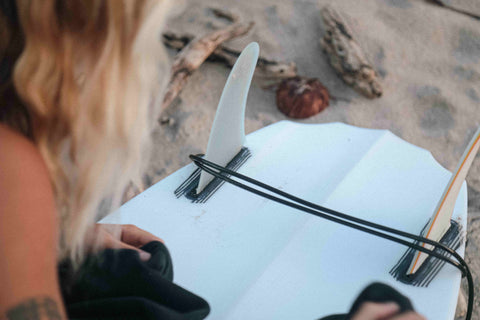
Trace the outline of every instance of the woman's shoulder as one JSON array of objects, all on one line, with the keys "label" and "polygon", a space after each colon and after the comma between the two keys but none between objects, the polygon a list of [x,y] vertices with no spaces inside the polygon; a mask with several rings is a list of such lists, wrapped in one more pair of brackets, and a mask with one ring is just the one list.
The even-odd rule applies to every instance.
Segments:
[{"label": "woman's shoulder", "polygon": [[[4,125],[0,123],[0,188],[1,192],[5,197],[0,197],[0,203],[13,200],[20,192],[25,198],[34,197],[45,197],[50,198],[52,192],[49,174],[44,161],[39,151],[33,142],[27,138]],[[14,197],[7,198],[7,194]]]},{"label": "woman's shoulder", "polygon": [[1,151],[0,156],[6,156],[6,151],[17,152],[28,153],[32,156],[38,155],[38,152],[34,144],[26,137],[15,131],[4,124],[0,123],[0,145]]},{"label": "woman's shoulder", "polygon": [[34,143],[24,136],[3,124],[0,124],[0,168],[12,170],[18,169],[23,172],[32,171],[28,169],[41,170],[41,173],[44,173],[44,161]]},{"label": "woman's shoulder", "polygon": [[33,303],[41,303],[47,297],[61,307],[61,298],[58,288],[56,263],[57,259],[58,235],[58,221],[56,208],[48,171],[40,154],[34,143],[4,125],[0,125],[0,251],[2,255],[0,262],[0,310],[0,319],[5,310],[23,310]]}]

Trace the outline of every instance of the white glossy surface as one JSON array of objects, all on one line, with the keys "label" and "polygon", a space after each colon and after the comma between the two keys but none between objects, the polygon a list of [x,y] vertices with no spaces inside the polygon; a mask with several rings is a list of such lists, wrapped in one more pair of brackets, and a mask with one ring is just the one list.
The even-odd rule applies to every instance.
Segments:
[{"label": "white glossy surface", "polygon": [[[453,319],[460,281],[460,273],[447,264],[428,288],[412,287],[396,281],[387,273],[405,251],[405,247],[321,219],[274,203],[227,184],[223,185],[205,204],[194,204],[184,197],[177,199],[172,192],[196,169],[193,165],[188,165],[145,191],[105,218],[102,223],[132,223],[164,239],[171,252],[175,270],[175,282],[203,297],[210,303],[212,311],[208,319],[317,319],[326,314],[346,312],[359,291],[372,281],[380,281],[390,284],[411,298],[416,309],[430,320]],[[432,213],[451,174],[439,165],[428,152],[405,142],[387,131],[362,129],[338,123],[322,125],[304,125],[283,121],[248,135],[245,144],[254,155],[240,168],[239,172],[316,203],[385,225],[418,234]],[[467,212],[467,196],[465,182],[455,205],[454,217],[465,225]]]}]

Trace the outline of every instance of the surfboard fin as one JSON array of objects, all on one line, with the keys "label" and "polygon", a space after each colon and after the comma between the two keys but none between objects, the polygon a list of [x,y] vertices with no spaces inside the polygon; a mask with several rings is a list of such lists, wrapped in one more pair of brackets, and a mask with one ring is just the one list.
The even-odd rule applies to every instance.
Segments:
[{"label": "surfboard fin", "polygon": [[[258,58],[259,52],[258,43],[252,42],[242,52],[234,65],[226,83],[220,99],[208,142],[206,153],[204,157],[207,160],[218,164],[232,170],[236,170],[250,157],[250,153],[243,145],[245,140],[244,123],[245,110],[247,97],[251,82]],[[219,188],[223,181],[215,178],[207,172],[197,170],[174,192],[179,197],[184,194],[195,202],[204,202]]]},{"label": "surfboard fin", "polygon": [[[442,260],[427,255],[427,257],[413,274],[408,272],[412,262],[416,256],[417,250],[409,248],[404,254],[394,267],[390,270],[390,274],[396,279],[401,282],[416,286],[424,287],[428,286],[438,273],[446,262]],[[451,219],[449,228],[445,233],[439,242],[454,250],[458,249],[464,239],[464,233],[461,225],[457,222]],[[435,252],[443,256],[448,256],[450,255],[443,250],[439,249],[434,249]],[[429,220],[422,231],[423,232],[426,230],[430,220]],[[417,241],[416,244],[420,244]]]},{"label": "surfboard fin", "polygon": [[[422,230],[420,235],[425,238],[440,242],[455,250],[459,247],[464,237],[460,223],[451,220],[456,200],[469,169],[480,147],[480,127],[474,135],[467,147],[462,157],[450,179],[434,211],[432,216]],[[414,249],[409,249],[402,257],[390,272],[394,277],[403,282],[410,283],[415,285],[424,286],[428,285],[436,274],[438,273],[445,262],[439,260],[429,256],[428,254]],[[432,250],[434,246],[424,243],[416,243],[426,248]],[[443,251],[435,249],[438,253],[442,253]]]},{"label": "surfboard fin", "polygon": [[[197,189],[200,178],[200,175],[202,171],[199,167],[175,190],[175,196],[178,198],[183,195],[194,203],[205,203],[214,193],[217,190],[223,185],[225,181],[221,179],[215,178],[210,182],[207,185],[200,193],[197,193]],[[235,156],[224,168],[235,171],[252,156],[248,148],[242,148]]]}]

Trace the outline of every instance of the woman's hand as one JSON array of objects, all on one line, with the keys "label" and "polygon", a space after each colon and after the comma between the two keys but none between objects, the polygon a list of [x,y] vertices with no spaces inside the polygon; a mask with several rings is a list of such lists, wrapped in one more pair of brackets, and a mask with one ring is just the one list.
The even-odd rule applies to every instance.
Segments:
[{"label": "woman's hand", "polygon": [[[140,249],[140,247],[152,241],[159,241],[163,243],[163,240],[148,232],[130,224],[123,225],[105,224],[96,224],[93,229],[93,234],[100,248],[117,248],[130,249],[138,251],[142,261],[146,261],[150,259],[151,255],[147,252]],[[115,234],[119,234],[116,237]]]},{"label": "woman's hand", "polygon": [[398,315],[399,307],[396,303],[382,303],[364,302],[359,309],[350,320],[426,320],[424,317],[412,311],[399,314]]}]

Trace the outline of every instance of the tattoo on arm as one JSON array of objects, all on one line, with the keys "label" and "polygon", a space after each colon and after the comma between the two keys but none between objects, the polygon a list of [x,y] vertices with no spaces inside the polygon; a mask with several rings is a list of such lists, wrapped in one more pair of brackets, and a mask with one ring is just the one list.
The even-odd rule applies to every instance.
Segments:
[{"label": "tattoo on arm", "polygon": [[56,302],[52,298],[46,297],[41,297],[37,298],[32,298],[23,302],[16,306],[6,311],[6,319],[11,320],[63,320],[59,309]]}]

